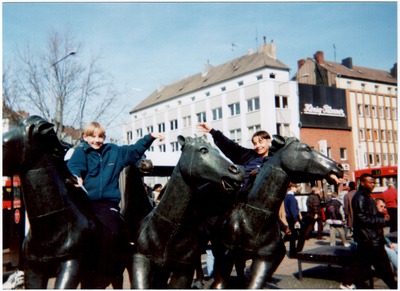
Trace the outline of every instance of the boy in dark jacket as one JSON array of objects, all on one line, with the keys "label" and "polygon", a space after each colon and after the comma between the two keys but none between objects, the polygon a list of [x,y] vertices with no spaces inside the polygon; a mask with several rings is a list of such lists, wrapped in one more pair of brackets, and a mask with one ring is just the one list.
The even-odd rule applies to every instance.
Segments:
[{"label": "boy in dark jacket", "polygon": [[[105,128],[97,122],[92,122],[85,127],[83,137],[84,141],[77,146],[67,164],[71,173],[77,177],[79,185],[86,190],[90,203],[91,210],[102,225],[102,248],[107,249],[113,248],[117,251],[125,247],[124,243],[125,239],[125,229],[121,222],[119,205],[121,198],[121,194],[119,188],[119,177],[121,172],[127,165],[137,163],[155,139],[164,140],[164,135],[156,133],[151,133],[138,140],[136,144],[124,146],[118,146],[114,144],[108,144],[104,143],[106,137],[105,132]],[[100,273],[109,266],[97,266]]]}]

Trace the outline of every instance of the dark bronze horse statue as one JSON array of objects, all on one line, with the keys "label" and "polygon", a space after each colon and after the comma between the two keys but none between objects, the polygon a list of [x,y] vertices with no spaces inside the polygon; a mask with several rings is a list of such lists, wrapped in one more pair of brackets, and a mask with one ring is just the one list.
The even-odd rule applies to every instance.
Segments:
[{"label": "dark bronze horse statue", "polygon": [[253,289],[263,288],[281,262],[286,252],[279,228],[278,217],[279,209],[286,195],[289,182],[299,183],[325,179],[331,184],[339,177],[343,177],[343,169],[341,165],[323,155],[295,138],[285,138],[278,136],[274,136],[268,159],[261,167],[245,200],[238,203],[225,218],[221,227],[217,232],[216,242],[221,241],[224,249],[217,251],[215,259],[213,288],[226,288],[233,265],[237,256],[252,259],[251,276],[248,288]]},{"label": "dark bronze horse statue", "polygon": [[[146,289],[151,288],[190,288],[193,279],[195,263],[198,257],[199,226],[203,219],[203,201],[208,201],[209,206],[225,195],[228,200],[230,195],[234,194],[244,178],[244,171],[221,156],[218,151],[202,138],[192,138],[179,136],[178,140],[182,148],[182,153],[169,181],[159,205],[148,214],[141,224],[137,241],[137,252],[134,256],[133,267],[133,276],[132,288]],[[209,193],[205,191],[211,184],[214,189],[218,187],[219,191]]]},{"label": "dark bronze horse statue", "polygon": [[67,168],[64,160],[64,156],[68,148],[58,140],[52,124],[38,116],[31,116],[21,120],[18,127],[3,134],[3,175],[11,175],[16,173],[20,174],[23,197],[30,225],[30,229],[24,241],[23,246],[25,281],[25,288],[46,288],[50,277],[56,277],[55,288],[64,288],[69,289],[76,288],[80,282],[82,288],[93,288],[85,280],[93,269],[91,262],[100,257],[117,268],[111,271],[118,275],[111,278],[113,286],[117,288],[122,288],[122,275],[126,263],[118,261],[113,264],[115,258],[118,254],[100,251],[97,244],[100,240],[98,222],[88,210],[88,198],[83,189],[75,187],[76,182]]}]

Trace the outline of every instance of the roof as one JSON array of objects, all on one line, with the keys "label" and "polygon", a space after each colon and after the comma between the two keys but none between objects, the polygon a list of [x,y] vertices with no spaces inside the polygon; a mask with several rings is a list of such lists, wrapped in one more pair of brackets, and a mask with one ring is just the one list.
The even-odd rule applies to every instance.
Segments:
[{"label": "roof", "polygon": [[210,68],[206,74],[199,73],[183,79],[179,80],[164,87],[160,90],[156,90],[140,103],[129,112],[133,113],[159,103],[164,102],[185,94],[196,91],[245,74],[265,67],[282,69],[290,71],[290,68],[277,59],[271,57],[267,54],[262,52],[257,52],[240,57],[218,66],[214,67],[210,66]]},{"label": "roof", "polygon": [[[353,79],[369,81],[397,85],[397,79],[392,76],[389,71],[380,70],[363,67],[353,65],[351,69],[340,63],[335,62],[325,61],[325,65],[322,65],[326,70],[334,74],[341,75],[341,76]],[[314,62],[316,60],[310,59]]]}]

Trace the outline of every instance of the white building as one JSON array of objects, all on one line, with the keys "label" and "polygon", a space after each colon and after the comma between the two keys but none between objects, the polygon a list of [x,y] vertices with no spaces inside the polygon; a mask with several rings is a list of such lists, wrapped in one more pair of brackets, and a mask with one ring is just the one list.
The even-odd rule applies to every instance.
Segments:
[{"label": "white building", "polygon": [[298,124],[299,116],[297,92],[297,83],[289,79],[289,68],[276,58],[276,49],[274,43],[264,43],[256,53],[249,50],[248,54],[215,67],[209,64],[205,65],[203,72],[178,81],[158,89],[130,111],[130,123],[125,125],[125,129],[128,144],[133,143],[139,138],[150,132],[163,132],[167,138],[162,142],[155,141],[147,155],[153,162],[155,166],[175,166],[180,156],[180,148],[177,141],[177,135],[192,136],[203,134],[196,131],[196,124],[202,121],[207,122],[211,127],[221,130],[224,134],[245,147],[252,147],[251,137],[254,132],[262,129],[268,131],[271,135],[277,133],[282,135],[299,137],[299,131]]}]

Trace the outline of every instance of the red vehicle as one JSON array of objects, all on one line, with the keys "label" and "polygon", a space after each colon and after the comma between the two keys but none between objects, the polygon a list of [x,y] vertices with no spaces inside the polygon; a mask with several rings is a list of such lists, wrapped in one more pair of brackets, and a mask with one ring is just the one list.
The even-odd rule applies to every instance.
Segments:
[{"label": "red vehicle", "polygon": [[383,166],[385,167],[370,168],[359,170],[354,171],[354,177],[358,186],[359,182],[360,176],[365,173],[371,174],[375,179],[375,188],[372,194],[373,197],[375,198],[381,195],[387,188],[388,182],[393,182],[397,189],[397,174],[398,166]]}]

